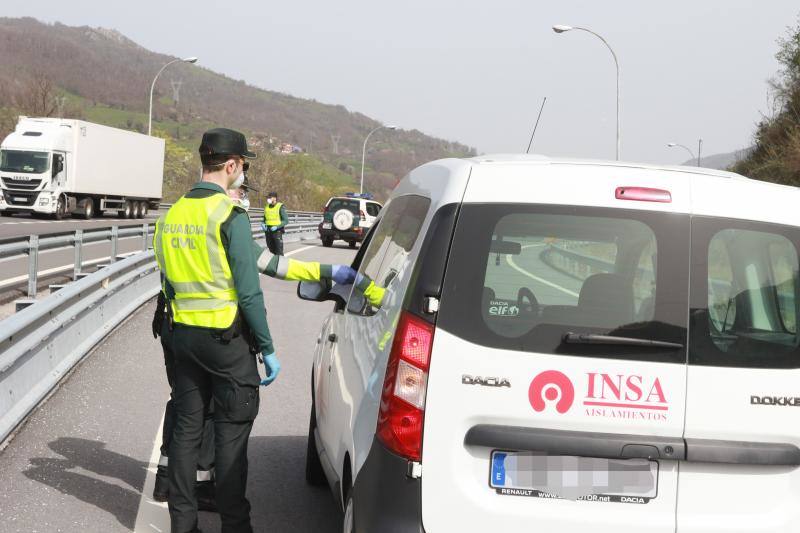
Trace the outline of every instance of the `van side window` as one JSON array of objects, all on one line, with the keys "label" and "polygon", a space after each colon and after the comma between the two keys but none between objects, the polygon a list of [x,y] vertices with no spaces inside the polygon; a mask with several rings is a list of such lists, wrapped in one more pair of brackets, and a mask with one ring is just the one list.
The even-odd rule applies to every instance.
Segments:
[{"label": "van side window", "polygon": [[380,205],[375,203],[367,202],[366,206],[367,214],[374,217],[377,216],[380,210]]},{"label": "van side window", "polygon": [[[379,225],[373,233],[358,269],[359,272],[371,278],[377,284],[386,289],[406,265],[408,256],[418,237],[430,205],[430,199],[415,195],[408,195],[395,198],[384,208]],[[370,315],[376,311],[363,305],[363,298],[351,297],[348,307],[349,312]]]},{"label": "van side window", "polygon": [[[746,221],[730,221],[727,228],[724,219],[694,218],[693,223],[693,263],[706,267],[695,274],[692,286],[692,330],[690,348],[690,363],[705,365],[759,368],[800,368],[800,340],[797,329],[798,262],[795,229]],[[700,296],[706,296],[701,305]],[[700,255],[701,247],[706,252]]]}]

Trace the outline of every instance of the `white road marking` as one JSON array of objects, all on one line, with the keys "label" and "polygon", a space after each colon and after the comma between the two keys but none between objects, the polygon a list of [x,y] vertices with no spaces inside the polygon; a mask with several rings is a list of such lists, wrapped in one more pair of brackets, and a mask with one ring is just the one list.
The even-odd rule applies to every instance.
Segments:
[{"label": "white road marking", "polygon": [[[522,274],[540,283],[575,297],[579,297],[579,294],[562,286],[539,277],[518,266],[513,260],[511,255],[507,255],[506,258],[507,264]],[[522,246],[523,249],[545,246],[542,244],[535,244],[531,245]]]},{"label": "white road marking", "polygon": [[[133,533],[166,533],[170,531],[170,521],[167,503],[153,501],[152,496],[158,464],[160,457],[160,450],[164,420],[163,415],[155,438],[137,514]],[[283,256],[291,256],[318,246],[310,245],[287,252]]]},{"label": "white road marking", "polygon": [[147,473],[134,527],[134,533],[165,533],[170,531],[170,523],[167,503],[157,502],[152,499],[156,473],[160,457],[160,449],[164,419],[162,415],[147,469]]}]

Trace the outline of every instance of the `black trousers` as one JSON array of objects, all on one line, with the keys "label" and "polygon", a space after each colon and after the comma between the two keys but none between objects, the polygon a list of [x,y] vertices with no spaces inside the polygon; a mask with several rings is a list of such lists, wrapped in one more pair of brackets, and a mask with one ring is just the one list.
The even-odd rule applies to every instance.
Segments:
[{"label": "black trousers", "polygon": [[[173,332],[169,331],[167,318],[165,317],[162,324],[160,336],[164,357],[165,366],[168,383],[170,387],[170,399],[166,402],[162,435],[162,444],[160,450],[162,457],[169,457],[169,449],[172,439],[176,419],[174,400],[175,376],[175,358],[172,344],[173,338]],[[214,441],[213,408],[204,420],[203,436],[197,466],[197,471],[210,472],[214,467]]]},{"label": "black trousers", "polygon": [[245,495],[248,469],[247,450],[249,436],[259,408],[259,379],[255,358],[249,351],[247,343],[239,336],[226,343],[210,330],[176,325],[173,332],[173,343],[175,358],[175,374],[174,401],[176,417],[169,453],[169,505],[172,533],[193,532],[197,526],[197,502],[195,496],[195,471],[203,437],[204,420],[213,406],[213,417],[215,448],[215,483],[216,497],[223,533],[251,533],[250,505]]},{"label": "black trousers", "polygon": [[273,255],[277,255],[284,256],[283,235],[283,230],[279,230],[274,232],[267,230],[265,234],[266,243],[269,250]]}]

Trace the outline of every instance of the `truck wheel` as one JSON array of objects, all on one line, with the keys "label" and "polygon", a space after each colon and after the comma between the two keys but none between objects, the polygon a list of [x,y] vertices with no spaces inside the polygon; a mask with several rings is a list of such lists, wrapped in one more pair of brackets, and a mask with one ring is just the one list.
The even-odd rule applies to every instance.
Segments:
[{"label": "truck wheel", "polygon": [[144,201],[140,202],[139,218],[145,218],[148,214],[148,205],[146,201]]},{"label": "truck wheel", "polygon": [[94,204],[91,198],[87,198],[81,201],[80,216],[85,219],[91,219],[94,215]]},{"label": "truck wheel", "polygon": [[329,237],[324,237],[320,240],[322,240],[322,245],[325,247],[331,247],[333,243],[333,238]]},{"label": "truck wheel", "polygon": [[132,217],[132,210],[133,212],[132,206],[130,201],[126,201],[123,205],[123,209],[119,211],[118,212],[119,217],[124,219],[128,219]]},{"label": "truck wheel", "polygon": [[55,214],[54,212],[53,217],[56,220],[60,220],[64,219],[67,214],[67,210],[66,199],[62,196],[58,198]]},{"label": "truck wheel", "polygon": [[137,219],[141,218],[141,205],[139,202],[133,201],[132,204],[132,214],[131,218],[135,218]]}]

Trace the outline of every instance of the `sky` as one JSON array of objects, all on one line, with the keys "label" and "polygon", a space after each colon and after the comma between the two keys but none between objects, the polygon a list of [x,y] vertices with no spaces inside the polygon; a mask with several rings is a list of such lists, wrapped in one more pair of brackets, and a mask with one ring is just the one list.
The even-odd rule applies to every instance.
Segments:
[{"label": "sky", "polygon": [[739,150],[751,144],[756,123],[771,110],[767,80],[777,73],[776,40],[797,24],[800,6],[797,0],[673,0],[669,2],[614,0],[406,0],[395,2],[376,0],[240,0],[233,2],[169,0],[69,0],[2,0],[1,16],[31,16],[46,22],[114,28],[148,49],[175,56],[199,56],[202,66],[259,87],[347,107],[383,122],[475,146],[480,153],[525,152],[543,97],[548,97],[531,151],[547,155],[613,159],[616,145],[616,77],[612,56],[600,40],[586,32],[553,33],[552,24],[587,27],[602,35],[614,49],[620,62],[622,159],[654,163],[681,163],[689,157],[685,151],[667,147],[668,142],[683,143],[696,151],[698,138],[703,138],[703,155]]}]

